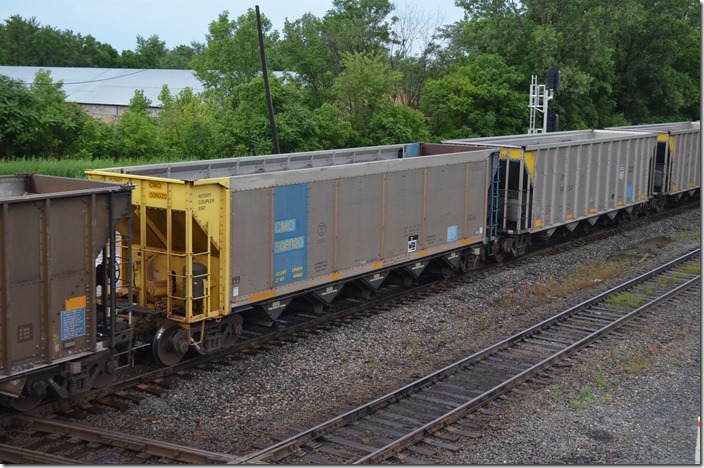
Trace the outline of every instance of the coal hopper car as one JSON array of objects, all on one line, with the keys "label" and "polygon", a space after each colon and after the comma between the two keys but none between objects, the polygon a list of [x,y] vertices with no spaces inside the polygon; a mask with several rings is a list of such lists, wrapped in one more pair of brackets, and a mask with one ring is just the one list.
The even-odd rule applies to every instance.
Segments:
[{"label": "coal hopper car", "polygon": [[699,191],[701,183],[701,144],[700,121],[693,122],[683,122],[639,125],[609,128],[609,130],[636,132],[657,133],[657,142],[652,183],[653,187],[651,204],[658,211],[664,208],[668,200],[675,201],[692,197]]},{"label": "coal hopper car", "polygon": [[341,293],[368,297],[389,277],[412,283],[424,271],[443,275],[473,266],[491,238],[492,207],[498,200],[490,195],[498,173],[496,150],[462,145],[410,144],[117,168],[87,171],[90,179],[133,185],[133,228],[134,298],[140,312],[156,332],[151,339],[154,357],[165,366],[178,362],[189,349],[203,354],[231,346],[241,332],[244,320],[271,326],[292,302],[320,313]]},{"label": "coal hopper car", "polygon": [[658,136],[657,131],[593,130],[579,130],[548,133],[479,138],[444,141],[449,144],[464,144],[495,149],[500,152],[501,179],[499,185],[500,209],[498,226],[499,236],[496,242],[497,258],[509,254],[522,255],[535,237],[549,238],[556,232],[570,233],[580,224],[586,228],[600,221],[614,220],[617,216],[630,218],[651,205],[654,175],[653,166]]},{"label": "coal hopper car", "polygon": [[22,411],[32,408],[50,394],[63,398],[109,383],[122,351],[127,352],[130,346],[129,303],[124,309],[117,304],[119,281],[117,272],[121,267],[129,275],[129,262],[119,266],[120,258],[115,254],[120,248],[119,243],[130,240],[118,237],[117,224],[129,222],[131,187],[84,180],[28,174],[0,175],[0,403]]}]

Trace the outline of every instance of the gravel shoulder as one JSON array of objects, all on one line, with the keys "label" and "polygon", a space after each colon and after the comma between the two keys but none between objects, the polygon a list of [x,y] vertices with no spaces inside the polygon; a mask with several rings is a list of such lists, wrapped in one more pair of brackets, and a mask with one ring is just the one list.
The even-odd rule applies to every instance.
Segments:
[{"label": "gravel shoulder", "polygon": [[[581,267],[593,265],[620,254],[632,259],[621,273],[628,278],[701,245],[700,211],[690,211],[651,224],[647,229],[628,231],[574,250],[530,260],[514,268],[505,268],[483,280],[466,283],[448,292],[431,295],[408,306],[403,306],[234,363],[230,368],[198,373],[192,381],[181,381],[165,398],[151,398],[127,413],[91,416],[85,423],[215,451],[244,455],[254,450],[254,445],[271,443],[270,435],[290,435],[292,428],[304,429],[381,395],[493,343],[621,282],[624,277],[613,277],[594,282],[589,288],[562,298],[557,289]],[[697,294],[664,307],[653,326],[632,328],[623,340],[611,340],[579,356],[575,366],[555,379],[553,384],[533,391],[489,423],[478,439],[461,439],[462,449],[432,462],[448,464],[693,463],[697,416],[701,413],[701,294]],[[543,285],[557,285],[552,292]]]}]

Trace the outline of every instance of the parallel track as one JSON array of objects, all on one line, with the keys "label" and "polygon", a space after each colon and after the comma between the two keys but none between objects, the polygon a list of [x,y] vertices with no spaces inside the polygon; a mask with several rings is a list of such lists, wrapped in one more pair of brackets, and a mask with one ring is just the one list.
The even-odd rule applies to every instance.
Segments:
[{"label": "parallel track", "polygon": [[[0,443],[0,459],[4,462],[27,464],[129,464],[156,463],[220,464],[236,463],[241,460],[237,457],[129,435],[57,420],[51,420],[27,416],[15,416],[12,444]],[[4,438],[11,437],[6,434]]]},{"label": "parallel track", "polygon": [[700,280],[699,265],[700,253],[698,249],[690,253],[594,297],[522,332],[378,399],[244,458],[246,463],[268,463],[279,462],[290,464],[380,463],[407,447],[416,443],[457,420],[484,407],[520,384],[534,378],[578,351],[620,328],[650,309],[698,284]]}]

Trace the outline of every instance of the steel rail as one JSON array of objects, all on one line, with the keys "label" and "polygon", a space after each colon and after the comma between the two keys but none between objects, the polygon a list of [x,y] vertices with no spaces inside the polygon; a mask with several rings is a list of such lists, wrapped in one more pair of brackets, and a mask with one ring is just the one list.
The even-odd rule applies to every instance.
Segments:
[{"label": "steel rail", "polygon": [[68,458],[13,446],[5,444],[0,444],[0,461],[18,464],[36,464],[59,465],[65,465],[86,464],[75,460]]},{"label": "steel rail", "polygon": [[[31,416],[19,415],[13,417],[17,425],[52,434],[74,437],[84,441],[106,444],[112,446],[118,445],[119,447],[138,452],[181,462],[197,464],[228,464],[240,462],[240,457],[175,444],[156,440],[78,424],[46,419]],[[71,463],[77,463],[74,459]]]}]

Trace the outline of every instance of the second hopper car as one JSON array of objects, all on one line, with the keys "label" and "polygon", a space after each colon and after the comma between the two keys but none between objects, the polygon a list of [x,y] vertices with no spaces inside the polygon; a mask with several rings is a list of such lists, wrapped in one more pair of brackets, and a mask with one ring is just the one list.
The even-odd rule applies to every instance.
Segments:
[{"label": "second hopper car", "polygon": [[[498,257],[523,254],[535,236],[550,237],[556,232],[571,232],[580,224],[587,228],[600,220],[629,219],[648,209],[660,209],[664,204],[663,196],[671,193],[673,188],[692,194],[700,187],[699,173],[701,154],[698,142],[700,137],[699,122],[679,124],[667,124],[598,130],[567,131],[551,133],[449,140],[444,143],[492,148],[500,152],[500,179],[499,186],[500,208],[497,237],[494,248]],[[668,140],[668,147],[661,143]]]},{"label": "second hopper car", "polygon": [[134,266],[134,294],[138,309],[157,331],[152,340],[154,357],[164,365],[176,364],[190,347],[204,354],[231,345],[242,329],[243,319],[271,325],[293,300],[303,300],[307,306],[319,309],[329,304],[342,289],[368,297],[391,274],[410,282],[428,268],[442,275],[471,267],[484,252],[496,230],[498,163],[497,150],[460,145],[411,144],[119,168],[87,172],[91,179],[135,186],[133,201],[132,257]]}]

